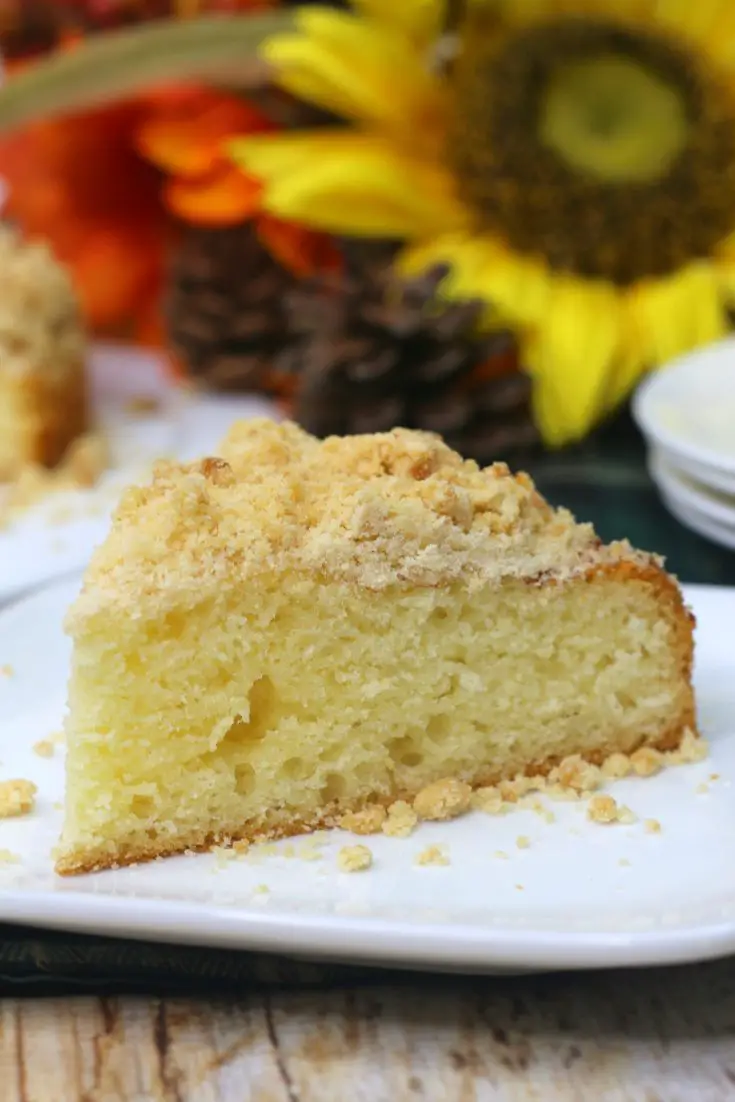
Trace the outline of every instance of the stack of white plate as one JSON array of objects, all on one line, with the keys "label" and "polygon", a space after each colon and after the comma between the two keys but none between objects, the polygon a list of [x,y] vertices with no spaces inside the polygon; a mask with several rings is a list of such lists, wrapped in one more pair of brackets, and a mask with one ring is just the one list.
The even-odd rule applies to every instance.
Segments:
[{"label": "stack of white plate", "polygon": [[651,377],[639,388],[633,403],[634,416],[649,445],[649,470],[669,510],[684,525],[713,542],[735,550],[735,338],[698,350]]}]

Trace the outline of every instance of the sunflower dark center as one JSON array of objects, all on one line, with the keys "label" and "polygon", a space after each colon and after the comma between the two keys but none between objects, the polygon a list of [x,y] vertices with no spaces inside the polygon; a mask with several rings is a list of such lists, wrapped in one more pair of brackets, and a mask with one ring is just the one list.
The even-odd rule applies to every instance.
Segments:
[{"label": "sunflower dark center", "polygon": [[501,37],[493,27],[475,20],[468,26],[454,76],[456,99],[448,149],[461,196],[474,213],[478,229],[497,233],[519,252],[544,256],[554,269],[628,285],[642,278],[668,274],[689,261],[710,256],[714,247],[735,228],[735,103],[699,58],[665,39],[611,22],[563,18]]}]

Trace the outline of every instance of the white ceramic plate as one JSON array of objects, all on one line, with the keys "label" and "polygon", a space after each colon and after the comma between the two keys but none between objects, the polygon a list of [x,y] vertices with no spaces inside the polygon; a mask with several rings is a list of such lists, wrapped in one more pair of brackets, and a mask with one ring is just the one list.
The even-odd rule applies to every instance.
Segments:
[{"label": "white ceramic plate", "polygon": [[638,389],[633,399],[633,413],[641,429],[649,440],[676,456],[677,465],[705,484],[735,493],[735,337],[689,354],[667,368],[649,377]]},{"label": "white ceramic plate", "polygon": [[[640,817],[634,825],[603,826],[587,822],[584,804],[549,803],[557,818],[553,823],[526,809],[498,818],[475,813],[450,823],[422,825],[409,839],[328,835],[316,846],[304,839],[262,848],[229,862],[210,854],[173,858],[134,868],[63,879],[54,876],[50,853],[60,830],[63,766],[61,749],[50,761],[33,754],[32,744],[61,726],[69,649],[59,624],[79,582],[52,586],[0,614],[0,665],[11,662],[16,674],[0,682],[0,777],[28,777],[39,785],[37,808],[28,818],[0,821],[0,848],[21,855],[19,864],[0,866],[0,919],[101,933],[249,949],[277,950],[285,954],[475,971],[649,964],[707,958],[735,951],[735,787],[735,678],[732,673],[735,590],[696,588],[688,592],[699,619],[697,680],[703,729],[712,742],[709,758],[695,765],[668,769],[655,778],[618,781],[611,790]],[[335,860],[341,845],[366,841],[374,855],[374,867],[363,873],[340,873]],[[445,845],[451,863],[445,867],[417,867],[416,855],[431,844]],[[646,833],[645,818],[659,819],[661,834]],[[528,836],[530,848],[518,849],[517,838]]]},{"label": "white ceramic plate", "polygon": [[663,501],[669,511],[680,523],[711,542],[728,549],[735,550],[735,528],[731,525],[727,526],[713,520],[706,514],[688,504],[678,495],[660,487]]},{"label": "white ceramic plate", "polygon": [[[212,452],[234,419],[258,416],[277,417],[275,405],[261,397],[215,397],[182,392],[171,381],[161,356],[124,346],[98,345],[91,353],[89,367],[94,418],[111,446],[112,469],[93,490],[53,495],[22,514],[7,527],[0,529],[0,604],[27,590],[83,568],[95,546],[104,539],[112,510],[124,485],[147,475],[154,460],[163,456],[187,460]],[[152,397],[160,407],[153,415],[131,412],[131,398]]]},{"label": "white ceramic plate", "polygon": [[728,495],[698,482],[676,466],[669,456],[658,449],[654,448],[649,451],[648,461],[649,471],[661,490],[714,521],[726,527],[735,527],[735,495]]}]

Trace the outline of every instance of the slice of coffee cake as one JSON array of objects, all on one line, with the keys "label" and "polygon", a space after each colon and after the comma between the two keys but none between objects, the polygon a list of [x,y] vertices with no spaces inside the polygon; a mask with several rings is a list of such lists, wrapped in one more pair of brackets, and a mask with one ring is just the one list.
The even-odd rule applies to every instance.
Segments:
[{"label": "slice of coffee cake", "polygon": [[413,797],[429,783],[447,777],[482,785],[526,771],[539,773],[572,753],[593,761],[640,746],[675,747],[695,719],[691,684],[692,624],[677,586],[656,560],[622,543],[603,547],[590,527],[547,505],[524,475],[513,477],[502,464],[481,471],[431,436],[407,431],[318,442],[295,426],[251,421],[233,429],[218,458],[185,467],[162,465],[151,485],[126,492],[105,545],[97,552],[67,624],[74,641],[68,734],[66,818],[57,869],[70,874],[197,848],[226,839],[279,836],[335,823],[346,811]]}]

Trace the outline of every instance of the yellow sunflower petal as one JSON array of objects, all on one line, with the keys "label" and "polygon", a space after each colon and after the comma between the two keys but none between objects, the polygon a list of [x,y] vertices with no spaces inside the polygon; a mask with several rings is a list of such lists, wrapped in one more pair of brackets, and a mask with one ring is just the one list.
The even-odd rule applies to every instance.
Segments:
[{"label": "yellow sunflower petal", "polygon": [[343,131],[332,132],[326,141],[322,133],[275,136],[269,139],[243,139],[233,143],[233,159],[266,182],[263,206],[271,212],[316,228],[347,234],[394,236],[412,239],[432,232],[451,231],[463,221],[464,212],[452,195],[450,177],[442,169],[402,154],[394,145],[364,134]]},{"label": "yellow sunflower petal", "polygon": [[393,28],[418,43],[429,43],[440,33],[445,16],[446,0],[351,0],[355,10],[378,23]]},{"label": "yellow sunflower petal", "polygon": [[551,283],[547,269],[538,260],[514,254],[494,238],[472,236],[461,232],[436,238],[428,243],[422,242],[403,251],[398,261],[401,270],[408,275],[415,275],[433,265],[448,264],[452,271],[443,285],[443,292],[452,299],[481,299],[487,302],[495,314],[514,327],[536,326],[546,314]]},{"label": "yellow sunflower petal", "polygon": [[723,291],[718,282],[718,272],[711,264],[699,262],[690,265],[669,278],[645,283],[630,293],[627,306],[631,329],[646,361],[653,365],[664,363],[699,345],[708,343],[724,336],[728,328]]},{"label": "yellow sunflower petal", "polygon": [[301,33],[273,37],[263,49],[264,56],[276,69],[281,86],[344,117],[376,122],[418,135],[441,117],[445,97],[439,80],[430,70],[421,54],[408,38],[378,24],[344,13],[323,9],[302,11],[297,20]]},{"label": "yellow sunflower petal", "polygon": [[537,421],[547,443],[558,447],[583,437],[601,416],[605,408],[605,389],[621,343],[621,312],[619,295],[614,288],[605,284],[588,283],[565,276],[552,282],[547,312],[538,330],[524,342],[524,361],[534,379],[534,405]]},{"label": "yellow sunflower petal", "polygon": [[324,128],[319,130],[290,132],[272,135],[251,136],[234,139],[229,143],[229,150],[236,163],[266,181],[277,179],[281,176],[299,172],[324,156],[330,156],[359,154],[364,145],[374,146],[376,139],[366,134],[341,128]]}]

